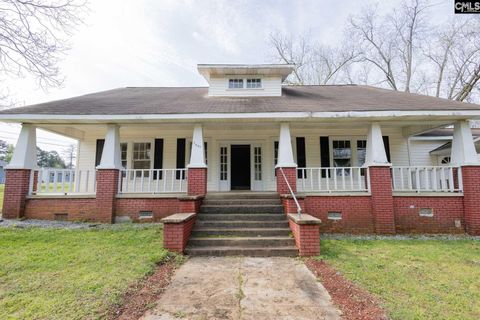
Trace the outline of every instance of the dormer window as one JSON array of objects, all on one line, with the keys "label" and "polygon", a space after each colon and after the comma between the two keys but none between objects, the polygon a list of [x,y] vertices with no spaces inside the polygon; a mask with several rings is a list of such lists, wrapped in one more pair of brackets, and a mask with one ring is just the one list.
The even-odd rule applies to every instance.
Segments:
[{"label": "dormer window", "polygon": [[242,89],[243,87],[243,79],[229,79],[229,88],[232,89]]},{"label": "dormer window", "polygon": [[248,89],[253,88],[260,88],[262,87],[261,80],[260,78],[253,78],[251,79],[247,79],[247,86],[246,86]]}]

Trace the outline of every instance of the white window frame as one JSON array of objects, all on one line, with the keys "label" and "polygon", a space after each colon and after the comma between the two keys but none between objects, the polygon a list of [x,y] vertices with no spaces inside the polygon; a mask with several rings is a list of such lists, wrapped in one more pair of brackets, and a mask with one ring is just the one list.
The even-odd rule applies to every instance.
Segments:
[{"label": "white window frame", "polygon": [[[240,90],[245,89],[246,83],[244,82],[246,82],[244,78],[236,77],[228,77],[227,84],[227,88],[231,90]],[[235,86],[231,87],[230,84],[230,83],[232,80],[235,85],[236,81],[240,82],[240,80],[242,85],[241,87],[237,87]]]},{"label": "white window frame", "polygon": [[360,140],[367,140],[367,136],[330,136],[329,139],[329,151],[330,167],[334,167],[333,150],[333,141],[336,140],[346,140],[350,141],[351,155],[351,167],[355,167],[358,165],[356,165],[358,160],[357,155],[357,141]]},{"label": "white window frame", "polygon": [[[245,88],[248,89],[259,89],[263,88],[263,83],[262,78],[254,77],[250,77],[245,79]],[[258,83],[259,85],[260,86],[249,87],[249,80],[252,83],[256,84]],[[257,81],[258,79],[258,82]]]},{"label": "white window frame", "polygon": [[120,142],[122,143],[126,143],[127,145],[127,165],[125,169],[134,169],[133,166],[133,149],[134,143],[150,143],[151,147],[150,152],[151,152],[149,169],[153,169],[153,165],[155,152],[155,146],[154,141],[153,139],[149,139],[147,140],[124,140]]},{"label": "white window frame", "polygon": [[[237,76],[234,75],[230,76],[226,76],[226,90],[264,90],[264,85],[263,87],[264,79],[264,78],[256,76],[245,76],[239,77]],[[260,87],[248,87],[247,84],[248,80],[255,80],[257,79],[261,80],[260,81]],[[230,87],[230,80],[242,80],[242,87]]]}]

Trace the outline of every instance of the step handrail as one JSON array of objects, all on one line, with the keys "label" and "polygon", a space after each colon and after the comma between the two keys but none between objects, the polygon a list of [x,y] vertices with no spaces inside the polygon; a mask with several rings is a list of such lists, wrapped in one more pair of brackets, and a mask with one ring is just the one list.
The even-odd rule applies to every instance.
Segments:
[{"label": "step handrail", "polygon": [[282,167],[279,167],[281,173],[286,183],[290,193],[293,198],[296,205],[297,209],[298,218],[301,218],[301,214],[302,210],[300,205],[292,189],[284,172]]}]

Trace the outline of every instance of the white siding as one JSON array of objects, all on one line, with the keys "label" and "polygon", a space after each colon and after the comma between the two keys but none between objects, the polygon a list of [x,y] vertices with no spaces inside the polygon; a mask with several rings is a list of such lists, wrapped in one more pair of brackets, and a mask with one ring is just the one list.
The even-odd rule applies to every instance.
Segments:
[{"label": "white siding", "polygon": [[[244,127],[236,125],[231,127],[226,125],[221,128],[209,128],[207,124],[204,129],[204,137],[208,144],[208,190],[213,191],[219,190],[219,150],[220,144],[261,144],[263,160],[262,164],[263,190],[275,190],[276,184],[274,173],[274,141],[278,139],[279,129],[274,125],[260,125],[253,127]],[[120,134],[121,142],[152,142],[152,167],[153,165],[153,143],[155,138],[164,138],[164,149],[163,168],[172,169],[176,167],[176,144],[177,138],[187,138],[187,143],[186,147],[189,148],[193,129],[193,125],[180,125],[165,127],[148,124],[143,127],[121,127]],[[306,147],[306,161],[307,167],[320,167],[320,136],[328,136],[332,139],[352,139],[352,148],[356,147],[355,139],[364,140],[367,135],[367,129],[321,127],[317,128],[303,129],[297,128],[292,124],[291,132],[294,155],[296,159],[295,137],[305,137]],[[103,139],[105,134],[104,128],[100,126],[86,130],[85,138],[80,143],[79,147],[78,168],[83,169],[93,169],[95,162],[96,139]],[[402,136],[401,128],[382,128],[383,134],[389,136],[391,156],[394,165],[409,165],[409,160],[407,144],[407,139]],[[429,152],[437,146],[434,142],[420,143],[412,141],[411,146],[412,165],[433,165]],[[187,149],[186,157],[186,163],[189,163],[189,153]]]},{"label": "white siding", "polygon": [[[281,77],[246,76],[234,76],[226,77],[210,78],[209,83],[209,96],[231,96],[235,97],[248,96],[281,96]],[[246,78],[262,78],[262,88],[254,89],[228,89],[228,82],[229,78],[244,78],[244,87],[246,84]]]}]

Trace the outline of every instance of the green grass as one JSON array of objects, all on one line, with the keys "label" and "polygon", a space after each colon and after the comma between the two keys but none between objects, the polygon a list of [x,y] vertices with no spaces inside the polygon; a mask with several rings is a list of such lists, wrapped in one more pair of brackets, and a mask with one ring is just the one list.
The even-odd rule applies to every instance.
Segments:
[{"label": "green grass", "polygon": [[449,241],[442,240],[321,240],[321,258],[328,261],[347,278],[355,282],[380,298],[390,317],[396,319],[480,319],[480,241],[468,240]]},{"label": "green grass", "polygon": [[108,308],[119,302],[129,285],[151,272],[156,264],[166,259],[168,254],[162,247],[162,231],[160,225],[143,228],[128,225],[94,230],[69,230],[0,228],[0,319],[103,319]]}]

